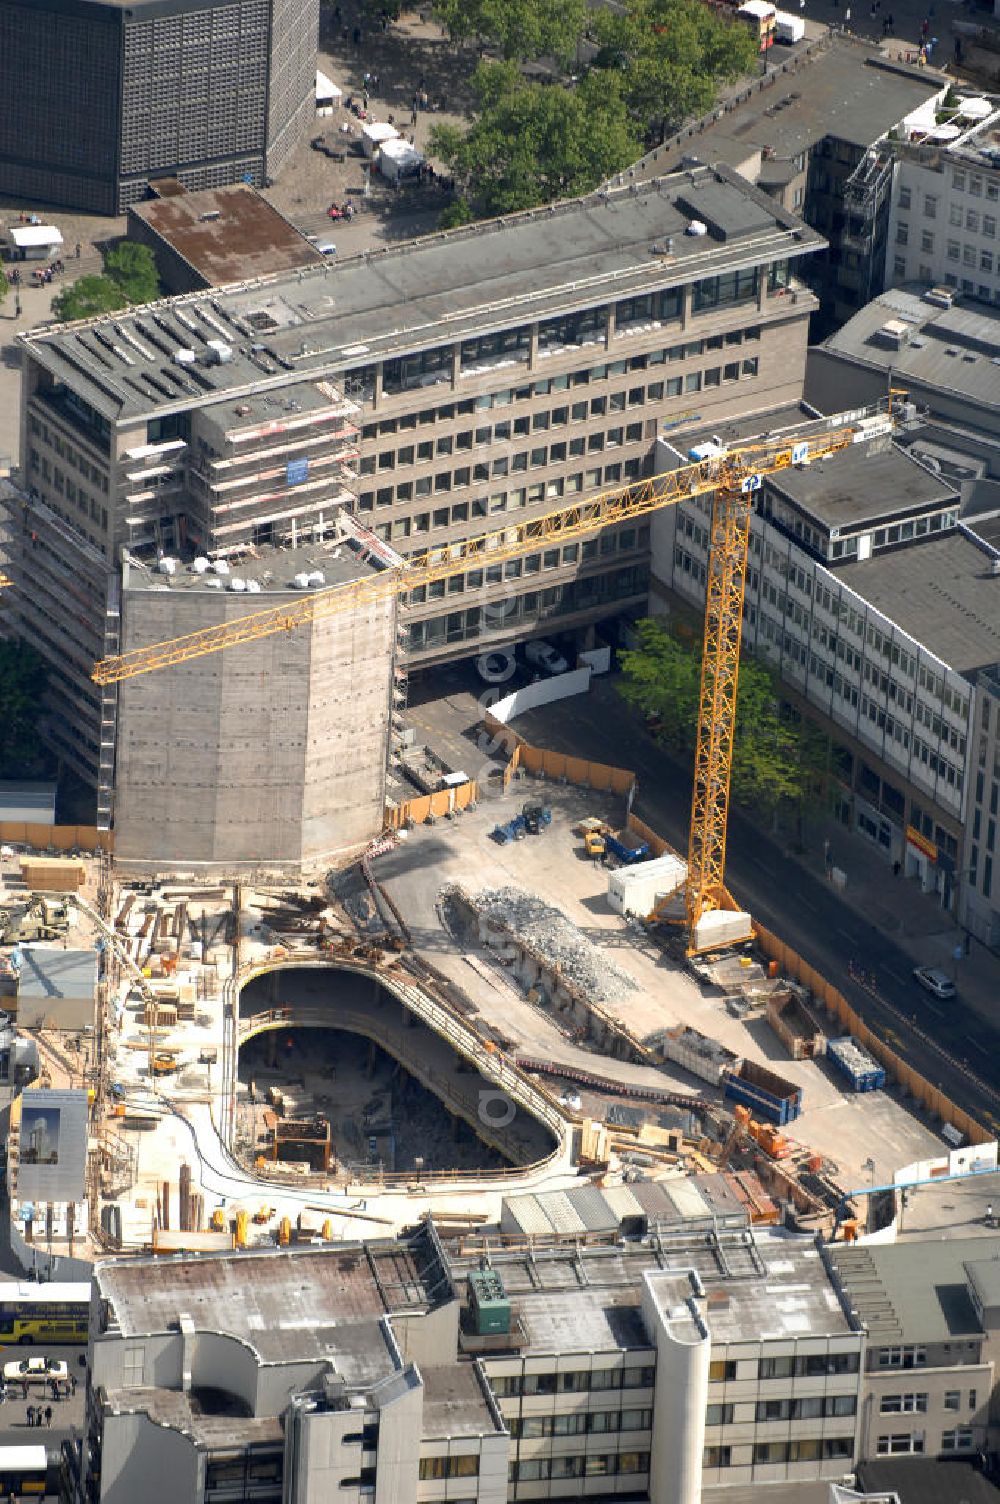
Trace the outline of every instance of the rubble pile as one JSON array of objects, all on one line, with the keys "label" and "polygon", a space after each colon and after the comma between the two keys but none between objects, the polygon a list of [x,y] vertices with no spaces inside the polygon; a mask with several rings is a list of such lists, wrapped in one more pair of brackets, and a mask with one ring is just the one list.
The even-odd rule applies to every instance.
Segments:
[{"label": "rubble pile", "polygon": [[470,894],[472,905],[489,924],[507,930],[554,970],[558,970],[567,983],[598,1003],[621,1001],[638,986],[634,980],[610,961],[600,947],[592,943],[560,910],[534,894],[513,886],[482,888]]}]

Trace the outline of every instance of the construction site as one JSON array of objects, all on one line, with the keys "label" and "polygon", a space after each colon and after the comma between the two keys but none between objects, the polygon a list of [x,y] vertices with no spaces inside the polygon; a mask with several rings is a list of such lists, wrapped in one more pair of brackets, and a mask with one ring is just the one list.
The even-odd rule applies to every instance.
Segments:
[{"label": "construction site", "polygon": [[[205,569],[141,571],[126,593],[149,600],[94,677],[114,702],[120,734],[155,740],[169,706],[179,780],[163,765],[146,848],[42,859],[4,847],[5,927],[11,1018],[38,1045],[37,1081],[12,1103],[7,1165],[14,1246],[26,1265],[69,1278],[102,1252],[201,1250],[390,1235],[432,1216],[438,1227],[522,1238],[605,1237],[664,1221],[729,1219],[854,1240],[895,1226],[899,1184],[930,1163],[949,1175],[996,1161],[994,1136],[873,1032],[835,989],[741,907],[724,882],[728,793],[750,497],[761,470],[800,465],[871,436],[880,416],[798,441],[704,455],[653,482],[440,552],[404,569],[350,527],[304,545],[314,566],[322,549],[335,583],[314,580],[281,550],[241,564],[246,580],[283,596],[260,611],[204,586]],[[574,537],[703,491],[713,495],[717,549],[710,592],[689,846],[682,854],[633,815],[634,773],[533,747],[513,724],[523,707],[584,692],[608,655],[582,653],[575,670],[499,700],[470,727],[477,776],[426,749],[423,792],[385,796],[386,753],[420,748],[397,705],[396,598],[419,580],[451,579],[484,551],[502,561],[547,536]],[[192,735],[210,689],[215,753],[237,738],[244,758],[232,780],[209,779],[214,804],[197,798],[206,767],[183,752],[183,703]],[[267,757],[253,764],[255,706],[266,702],[281,663],[294,674],[270,707]],[[323,677],[333,661],[347,686],[360,659],[370,669],[354,719]],[[300,739],[288,732],[290,708],[323,694],[327,720],[306,715]],[[248,862],[258,809],[281,849]],[[122,792],[127,829],[136,830],[138,785]],[[306,861],[307,850],[350,849],[334,862]],[[286,738],[304,759],[298,773],[281,761]],[[301,793],[323,787],[315,826]],[[166,702],[156,692],[162,674],[178,675]],[[259,640],[279,655],[259,661]]]}]

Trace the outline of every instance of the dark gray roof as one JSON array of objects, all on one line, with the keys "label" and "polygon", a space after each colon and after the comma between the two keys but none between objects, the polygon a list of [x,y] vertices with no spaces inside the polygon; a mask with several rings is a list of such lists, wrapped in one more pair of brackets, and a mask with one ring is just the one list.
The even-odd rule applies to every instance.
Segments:
[{"label": "dark gray roof", "polygon": [[1000,575],[992,574],[992,558],[961,529],[930,539],[926,539],[865,561],[833,566],[838,577],[952,669],[965,674],[1000,661]]},{"label": "dark gray roof", "polygon": [[1000,1257],[974,1259],[967,1261],[964,1267],[971,1287],[975,1291],[980,1307],[986,1310],[1000,1306]]},{"label": "dark gray roof", "polygon": [[[767,88],[757,79],[741,102],[719,111],[717,120],[690,138],[685,133],[680,142],[645,160],[657,171],[666,171],[694,152],[701,161],[724,161],[737,168],[765,148],[777,158],[794,157],[828,135],[864,147],[873,143],[927,101],[947,82],[936,74],[890,61],[867,43],[847,38],[836,38],[793,61],[787,72],[769,74]],[[774,167],[764,163],[768,181],[775,181]]]},{"label": "dark gray roof", "polygon": [[768,479],[767,486],[788,499],[827,528],[848,534],[885,516],[932,510],[958,500],[957,489],[894,445],[875,444],[859,444],[810,465],[787,470]]},{"label": "dark gray roof", "polygon": [[982,1255],[982,1241],[971,1239],[933,1241],[928,1239],[905,1244],[880,1246],[840,1245],[829,1251],[829,1261],[849,1303],[867,1327],[871,1343],[880,1345],[923,1344],[952,1341],[955,1337],[981,1335],[982,1329],[969,1295],[965,1261]]},{"label": "dark gray roof", "polygon": [[[729,169],[700,169],[527,213],[357,255],[323,267],[261,279],[258,283],[185,295],[111,317],[31,333],[23,337],[33,356],[57,378],[65,380],[111,422],[211,405],[222,398],[317,379],[389,354],[395,355],[640,293],[819,249],[824,239]],[[230,344],[233,358],[221,364],[177,365],[172,351],[192,348],[205,359],[210,338]],[[684,234],[692,216],[710,220],[720,238]],[[663,250],[668,236],[674,241],[669,256]],[[697,211],[705,193],[705,216]]]},{"label": "dark gray roof", "polygon": [[0,781],[0,820],[53,823],[57,787],[55,783],[42,782]]},{"label": "dark gray roof", "polygon": [[[926,302],[918,291],[899,289],[884,293],[867,305],[822,344],[821,350],[892,376],[894,385],[923,387],[961,398],[994,414],[1000,407],[1000,309],[978,302],[958,303],[948,310]],[[878,335],[880,330],[888,322],[902,322],[908,329],[907,341],[898,349]],[[840,389],[846,394],[850,380],[846,372]],[[807,382],[807,400],[812,400]]]},{"label": "dark gray roof", "polygon": [[97,956],[95,950],[53,948],[42,945],[27,944],[20,947],[21,969],[18,984],[19,997],[41,999],[93,997],[97,982]]},{"label": "dark gray roof", "polygon": [[1000,1504],[1000,1491],[971,1463],[965,1461],[907,1457],[862,1462],[858,1469],[859,1485],[869,1494],[891,1491],[898,1496],[899,1504]]}]

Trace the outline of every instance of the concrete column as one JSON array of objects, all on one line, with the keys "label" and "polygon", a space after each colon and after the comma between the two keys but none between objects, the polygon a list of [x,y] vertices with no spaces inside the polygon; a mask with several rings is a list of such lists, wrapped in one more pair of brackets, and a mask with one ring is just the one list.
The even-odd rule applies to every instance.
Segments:
[{"label": "concrete column", "polygon": [[460,344],[456,343],[453,348],[452,357],[452,366],[451,385],[453,390],[457,387],[461,373],[461,348]]},{"label": "concrete column", "polygon": [[692,308],[693,292],[691,284],[686,284],[682,291],[681,306],[681,316],[680,321],[682,330],[686,330],[689,324],[692,312]]},{"label": "concrete column", "polygon": [[528,367],[530,371],[536,369],[538,363],[539,343],[539,327],[537,323],[533,323],[530,327],[529,334],[529,352]]},{"label": "concrete column", "polygon": [[375,363],[375,370],[373,390],[373,409],[377,410],[380,405],[383,392],[383,362],[379,361]]},{"label": "concrete column", "polygon": [[613,343],[616,329],[616,313],[614,304],[609,304],[606,313],[605,345],[607,349],[611,348]]}]

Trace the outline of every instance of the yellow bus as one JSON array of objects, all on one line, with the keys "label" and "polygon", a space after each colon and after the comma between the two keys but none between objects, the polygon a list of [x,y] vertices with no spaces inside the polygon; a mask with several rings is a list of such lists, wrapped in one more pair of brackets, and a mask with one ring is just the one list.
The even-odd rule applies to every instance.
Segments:
[{"label": "yellow bus", "polygon": [[20,1282],[0,1282],[0,1347],[16,1345],[25,1346],[44,1343],[84,1343],[88,1340],[91,1290],[90,1282],[68,1283],[38,1283],[24,1281]]},{"label": "yellow bus", "polygon": [[5,1499],[13,1495],[19,1498],[30,1496],[42,1497],[46,1493],[49,1470],[46,1448],[42,1445],[0,1446],[0,1497]]}]

